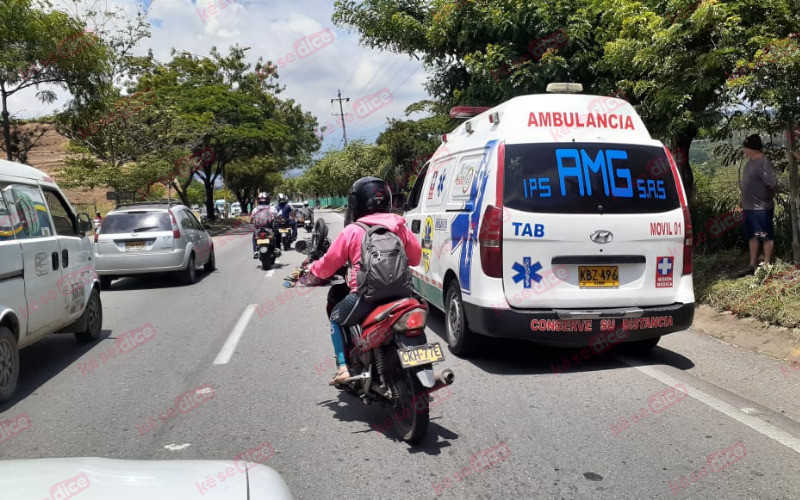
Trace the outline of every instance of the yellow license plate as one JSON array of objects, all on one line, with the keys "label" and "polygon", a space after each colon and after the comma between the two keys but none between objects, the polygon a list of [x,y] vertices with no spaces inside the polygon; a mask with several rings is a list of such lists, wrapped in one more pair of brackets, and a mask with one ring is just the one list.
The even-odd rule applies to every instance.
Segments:
[{"label": "yellow license plate", "polygon": [[579,266],[579,286],[582,288],[619,287],[619,275],[618,266]]},{"label": "yellow license plate", "polygon": [[126,242],[125,244],[125,248],[126,252],[135,251],[141,251],[145,250],[145,243],[143,242]]},{"label": "yellow license plate", "polygon": [[439,343],[428,344],[428,345],[403,349],[399,349],[398,352],[403,368],[418,366],[444,360],[444,357]]},{"label": "yellow license plate", "polygon": [[289,229],[287,228],[285,229],[279,229],[279,232],[282,234],[288,233],[289,231]]},{"label": "yellow license plate", "polygon": [[268,239],[257,239],[256,241],[257,245],[265,244],[268,245],[270,244],[270,240]]}]

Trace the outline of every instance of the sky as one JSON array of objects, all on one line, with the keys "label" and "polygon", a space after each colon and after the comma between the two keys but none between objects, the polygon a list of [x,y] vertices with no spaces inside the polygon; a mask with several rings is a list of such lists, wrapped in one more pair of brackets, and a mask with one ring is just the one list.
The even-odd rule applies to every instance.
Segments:
[{"label": "sky", "polygon": [[[246,52],[248,62],[255,63],[259,57],[278,65],[279,83],[286,87],[281,97],[295,99],[305,110],[315,115],[321,126],[339,120],[333,113],[339,113],[338,102],[331,102],[338,90],[351,101],[342,103],[345,111],[355,114],[353,122],[346,124],[348,140],[363,139],[371,144],[386,126],[387,118],[405,119],[404,110],[410,104],[428,98],[424,89],[425,73],[419,61],[408,56],[379,51],[360,46],[357,33],[334,27],[332,22],[333,0],[104,0],[127,9],[144,9],[151,24],[152,37],[142,41],[138,49],[143,55],[150,48],[159,61],[166,62],[173,47],[206,57],[214,45],[225,55],[227,48],[236,44],[252,48]],[[43,105],[35,97],[35,89],[28,89],[10,98],[10,110],[16,118],[33,118],[53,113],[63,107],[69,99],[68,93],[59,91],[57,102]],[[336,125],[334,130],[324,133],[321,152],[343,147],[341,125]],[[365,97],[377,106],[366,106]],[[423,115],[410,115],[411,120]],[[315,45],[313,52],[307,48]]]}]

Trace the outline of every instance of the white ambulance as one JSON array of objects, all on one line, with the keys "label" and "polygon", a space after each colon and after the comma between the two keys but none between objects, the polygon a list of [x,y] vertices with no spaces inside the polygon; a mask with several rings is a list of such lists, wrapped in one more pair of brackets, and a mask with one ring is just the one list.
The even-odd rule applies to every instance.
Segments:
[{"label": "white ambulance", "polygon": [[467,354],[476,347],[476,335],[526,339],[554,346],[608,346],[621,341],[643,351],[655,347],[661,335],[689,328],[694,316],[690,217],[682,182],[670,152],[662,143],[652,138],[632,106],[622,99],[567,93],[581,90],[577,84],[550,84],[547,91],[563,93],[519,96],[492,108],[453,108],[456,114],[473,111],[472,117],[443,138],[443,142],[420,173],[407,201],[406,223],[420,239],[423,250],[422,264],[413,268],[414,291],[445,312],[447,340],[452,353]]}]

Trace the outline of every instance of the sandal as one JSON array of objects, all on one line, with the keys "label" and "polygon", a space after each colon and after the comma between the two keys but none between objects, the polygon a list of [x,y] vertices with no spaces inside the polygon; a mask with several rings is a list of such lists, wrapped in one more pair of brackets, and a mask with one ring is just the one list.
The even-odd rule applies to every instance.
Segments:
[{"label": "sandal", "polygon": [[346,365],[340,365],[338,369],[333,378],[328,384],[332,386],[339,384],[343,384],[350,376],[348,369]]}]

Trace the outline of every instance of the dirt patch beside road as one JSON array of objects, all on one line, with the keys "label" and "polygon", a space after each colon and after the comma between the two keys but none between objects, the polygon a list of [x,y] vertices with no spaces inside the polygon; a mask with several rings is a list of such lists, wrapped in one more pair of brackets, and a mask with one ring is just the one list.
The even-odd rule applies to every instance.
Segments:
[{"label": "dirt patch beside road", "polygon": [[789,361],[800,360],[800,329],[792,329],[784,327],[771,325],[767,322],[757,320],[751,317],[738,318],[729,311],[720,312],[707,305],[699,305],[696,310],[692,329],[705,334],[722,340],[737,346],[775,358]]}]

